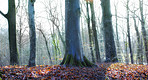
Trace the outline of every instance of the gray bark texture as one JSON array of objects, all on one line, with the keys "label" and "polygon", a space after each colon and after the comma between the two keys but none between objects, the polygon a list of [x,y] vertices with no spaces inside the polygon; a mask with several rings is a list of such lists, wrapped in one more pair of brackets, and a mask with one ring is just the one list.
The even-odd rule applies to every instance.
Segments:
[{"label": "gray bark texture", "polygon": [[89,9],[89,2],[87,0],[86,3],[87,7],[86,5],[87,17],[87,24],[89,37],[89,45],[91,53],[93,63],[94,62],[95,64],[95,60],[93,50],[93,44],[92,35],[92,31],[90,26],[90,22]]},{"label": "gray bark texture", "polygon": [[112,22],[112,18],[111,20],[112,17],[110,7],[110,0],[101,0],[102,12],[103,16],[102,14],[103,24],[104,36],[105,44],[105,48],[106,58],[106,62],[118,62],[116,51],[116,49],[114,39],[113,31]]},{"label": "gray bark texture", "polygon": [[30,55],[29,62],[28,66],[31,67],[37,65],[35,64],[36,52],[36,32],[35,27],[34,14],[34,4],[35,0],[28,0],[28,8],[29,22],[29,29],[30,43]]},{"label": "gray bark texture", "polygon": [[90,2],[91,16],[92,27],[94,39],[95,45],[95,49],[97,62],[101,62],[100,53],[98,40],[97,33],[97,29],[96,31],[97,26],[96,25],[95,14],[93,1],[91,2]]},{"label": "gray bark texture", "polygon": [[92,62],[91,64],[83,54],[82,47],[81,39],[80,30],[80,4],[79,2],[81,1],[77,0],[65,0],[65,22],[66,38],[66,49],[65,53],[66,51],[63,61],[62,60],[61,65],[72,66],[92,66]]}]

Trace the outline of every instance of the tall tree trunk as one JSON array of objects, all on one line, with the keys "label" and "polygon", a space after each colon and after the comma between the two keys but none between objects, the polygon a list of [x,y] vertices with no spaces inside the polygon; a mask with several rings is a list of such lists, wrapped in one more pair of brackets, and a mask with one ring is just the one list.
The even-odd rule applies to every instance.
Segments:
[{"label": "tall tree trunk", "polygon": [[128,38],[128,41],[130,52],[131,63],[133,64],[134,63],[133,58],[133,54],[131,44],[130,31],[129,18],[129,0],[127,0],[127,7],[126,5],[127,13],[127,32],[128,36],[127,34]]},{"label": "tall tree trunk", "polygon": [[62,60],[61,65],[65,65],[70,66],[68,65],[75,66],[92,66],[93,64],[89,62],[85,56],[84,55],[82,49],[81,37],[80,32],[80,4],[79,2],[81,1],[77,0],[65,0],[65,22],[66,38],[66,53],[65,53],[63,61]]},{"label": "tall tree trunk", "polygon": [[116,25],[116,40],[117,50],[117,54],[119,62],[122,62],[121,49],[119,40],[119,36],[118,33],[119,35],[118,30],[118,19],[117,15],[118,17],[117,10],[117,4],[114,4],[115,8],[115,13]]},{"label": "tall tree trunk", "polygon": [[100,54],[98,41],[97,34],[96,26],[97,28],[96,24],[95,15],[93,2],[94,1],[90,2],[91,16],[92,27],[94,39],[95,45],[95,50],[96,54],[97,62],[101,62]]},{"label": "tall tree trunk", "polygon": [[35,27],[34,14],[34,4],[35,0],[28,0],[28,8],[29,22],[29,26],[30,32],[29,30],[30,40],[30,55],[29,62],[28,66],[33,67],[31,66],[35,66],[36,50],[36,34]]},{"label": "tall tree trunk", "polygon": [[148,63],[148,44],[146,36],[147,37],[145,26],[145,23],[143,11],[143,0],[139,0],[139,4],[141,17],[141,25],[142,29],[141,27],[142,31],[143,39],[144,41],[145,53],[147,60],[147,65]]},{"label": "tall tree trunk", "polygon": [[110,7],[110,0],[101,0],[102,11],[103,17],[102,15],[103,23],[104,36],[105,44],[105,48],[106,58],[106,62],[118,62],[116,51],[116,49],[114,39],[113,32],[112,21],[111,17],[112,18]]},{"label": "tall tree trunk", "polygon": [[3,14],[0,10],[0,12],[6,19],[7,17],[8,22],[8,26],[9,36],[9,41],[10,55],[10,65],[14,65],[19,64],[18,57],[17,47],[16,38],[16,17],[15,4],[15,0],[8,0],[8,13],[7,14]]},{"label": "tall tree trunk", "polygon": [[136,25],[136,20],[134,14],[133,16],[134,26],[135,28],[137,40],[138,43],[137,48],[137,60],[139,64],[143,64],[142,51],[141,45],[140,36],[137,24]]},{"label": "tall tree trunk", "polygon": [[20,58],[19,56],[20,64],[21,65],[22,65],[22,61],[23,63],[22,58],[23,58],[22,55],[22,22],[20,17],[20,23],[18,24],[20,24],[19,37],[19,50]]},{"label": "tall tree trunk", "polygon": [[87,7],[86,5],[87,13],[87,24],[89,36],[89,44],[92,58],[92,60],[95,64],[95,60],[93,52],[93,47],[92,34],[90,26],[90,22],[89,9],[89,4],[88,6],[89,2],[87,0],[86,3]]}]

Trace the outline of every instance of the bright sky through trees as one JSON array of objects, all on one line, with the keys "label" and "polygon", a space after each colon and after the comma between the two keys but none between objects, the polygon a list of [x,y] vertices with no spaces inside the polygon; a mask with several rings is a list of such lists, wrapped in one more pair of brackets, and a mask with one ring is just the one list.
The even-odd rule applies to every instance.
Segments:
[{"label": "bright sky through trees", "polygon": [[[115,26],[115,16],[114,16],[115,14],[114,5],[117,4],[118,16],[121,18],[118,18],[119,31],[120,39],[122,39],[122,35],[123,31],[126,31],[126,20],[122,19],[126,17],[126,10],[125,6],[126,4],[126,0],[118,1],[120,0],[111,0],[111,11],[113,16],[112,19],[114,28]],[[36,0],[35,7],[35,13],[36,19],[36,23],[39,22],[44,23],[44,28],[48,28],[44,30],[46,30],[50,29],[49,26],[52,26],[48,24],[47,20],[46,18],[45,20],[47,13],[46,15],[45,9],[45,5],[48,5],[49,1],[50,0]],[[54,0],[54,2],[51,0],[52,4],[51,4],[53,8],[56,6],[58,11],[59,11],[58,15],[64,14],[65,3],[64,2],[66,1],[60,0]],[[101,14],[102,16],[101,9],[100,0],[94,0],[94,6],[96,14],[96,18],[97,20],[100,19],[97,22],[98,25],[99,21],[100,21],[101,22]],[[9,1],[5,0],[0,0],[0,9],[3,13],[7,13],[7,7],[8,9],[7,2]],[[139,5],[138,0],[130,0],[130,8],[131,10],[134,9],[134,5],[136,8],[139,7]],[[7,22],[5,18],[0,15],[0,19],[1,23],[0,22],[0,27],[7,28]],[[135,35],[135,32],[133,24],[133,20],[131,19],[130,23],[131,27],[131,36]],[[80,0],[82,3],[81,6],[82,4],[82,9],[85,13],[86,11],[86,10],[84,6],[85,2],[82,2],[83,1],[81,0]],[[147,10],[147,6],[144,5],[144,14],[147,14],[148,13]],[[16,0],[16,7],[17,5],[18,0]],[[148,0],[144,0],[145,3]],[[61,12],[60,8],[61,10],[62,8],[62,14]],[[81,18],[83,17],[85,16],[81,16]],[[140,28],[139,26],[139,30],[141,30]],[[131,12],[130,15],[132,15]],[[138,13],[137,13],[138,15],[140,14]],[[59,19],[61,17],[60,15]],[[60,5],[58,6],[56,5]],[[46,22],[47,24],[45,24]],[[139,24],[140,26],[140,23]]]}]

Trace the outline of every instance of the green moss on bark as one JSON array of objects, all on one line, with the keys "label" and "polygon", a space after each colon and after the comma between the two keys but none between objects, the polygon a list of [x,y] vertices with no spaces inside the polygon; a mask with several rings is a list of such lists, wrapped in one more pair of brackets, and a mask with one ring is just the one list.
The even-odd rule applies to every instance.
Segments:
[{"label": "green moss on bark", "polygon": [[61,63],[61,65],[71,66],[75,66],[86,67],[92,67],[96,65],[92,63],[91,63],[84,55],[83,60],[84,61],[78,60],[73,56],[71,54],[67,54],[67,55],[63,60]]}]

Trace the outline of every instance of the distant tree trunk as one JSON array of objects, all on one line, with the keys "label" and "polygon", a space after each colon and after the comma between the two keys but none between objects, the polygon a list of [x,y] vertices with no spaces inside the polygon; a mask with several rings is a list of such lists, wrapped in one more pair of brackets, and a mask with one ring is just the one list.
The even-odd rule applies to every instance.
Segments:
[{"label": "distant tree trunk", "polygon": [[127,13],[127,32],[128,36],[127,34],[128,38],[128,41],[130,52],[131,63],[133,64],[134,63],[133,58],[133,54],[131,44],[130,31],[129,18],[129,0],[127,0],[127,7],[126,5]]},{"label": "distant tree trunk", "polygon": [[127,34],[125,39],[124,34],[123,32],[124,45],[125,49],[126,56],[125,54],[125,60],[126,64],[129,64],[129,56],[127,46],[128,45],[127,42]]},{"label": "distant tree trunk", "polygon": [[9,41],[10,55],[10,65],[14,65],[19,64],[18,57],[17,47],[16,38],[16,17],[15,4],[15,0],[8,0],[8,13],[7,14],[3,14],[0,10],[0,12],[6,19],[7,17],[8,22],[8,26],[9,36]]},{"label": "distant tree trunk", "polygon": [[86,4],[87,14],[87,24],[89,37],[89,44],[92,58],[93,63],[95,63],[95,60],[93,52],[93,47],[92,34],[90,26],[90,22],[89,9],[89,4],[88,6],[89,2],[87,1],[86,0]]},{"label": "distant tree trunk", "polygon": [[19,32],[19,45],[18,43],[19,47],[19,51],[20,57],[19,56],[20,64],[21,66],[23,61],[22,60],[23,56],[22,58],[22,22],[20,17],[20,24],[19,22],[20,26],[19,29],[20,27]]},{"label": "distant tree trunk", "polygon": [[115,13],[116,25],[116,38],[117,50],[117,54],[119,62],[122,62],[121,49],[119,40],[119,36],[118,33],[119,35],[118,30],[118,19],[117,15],[118,17],[117,10],[117,4],[114,4],[115,8]]},{"label": "distant tree trunk", "polygon": [[48,47],[48,43],[45,35],[41,29],[38,29],[41,33],[42,34],[45,41],[47,51],[49,56],[50,62],[51,66],[52,64],[51,55]]},{"label": "distant tree trunk", "polygon": [[146,36],[147,36],[145,27],[145,23],[143,11],[143,0],[139,0],[140,13],[141,17],[141,25],[142,29],[141,27],[142,31],[143,39],[144,41],[145,53],[147,60],[147,65],[148,63],[148,44]]},{"label": "distant tree trunk", "polygon": [[29,62],[28,66],[31,67],[37,65],[35,64],[36,52],[36,34],[35,27],[34,14],[34,4],[35,0],[28,0],[28,8],[29,22],[29,26],[30,32],[29,30],[30,40],[30,55]]},{"label": "distant tree trunk", "polygon": [[98,41],[97,34],[97,29],[96,31],[97,26],[96,25],[95,14],[93,1],[91,2],[90,2],[91,16],[92,27],[94,39],[95,45],[95,49],[97,62],[101,62],[100,54]]},{"label": "distant tree trunk", "polygon": [[143,57],[142,53],[142,51],[141,44],[142,44],[140,40],[140,36],[137,24],[136,25],[136,20],[134,14],[133,16],[134,26],[135,28],[137,40],[138,43],[137,48],[137,60],[139,64],[143,64],[143,60],[142,55]]},{"label": "distant tree trunk", "polygon": [[106,58],[106,62],[118,62],[116,51],[116,49],[114,39],[113,32],[112,21],[111,17],[112,18],[110,7],[110,0],[101,0],[102,11],[103,17],[102,15],[103,23],[104,36],[105,44],[105,48]]},{"label": "distant tree trunk", "polygon": [[79,2],[81,1],[77,0],[65,0],[65,22],[66,38],[66,51],[63,61],[62,60],[61,65],[72,66],[90,66],[94,65],[84,56],[82,49],[81,37],[80,32],[80,4]]}]

